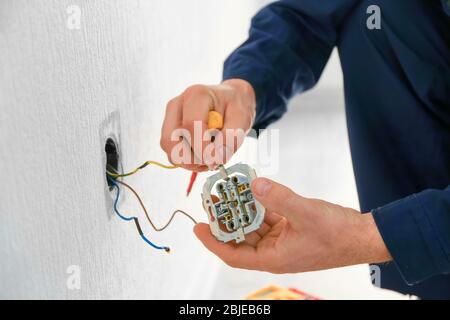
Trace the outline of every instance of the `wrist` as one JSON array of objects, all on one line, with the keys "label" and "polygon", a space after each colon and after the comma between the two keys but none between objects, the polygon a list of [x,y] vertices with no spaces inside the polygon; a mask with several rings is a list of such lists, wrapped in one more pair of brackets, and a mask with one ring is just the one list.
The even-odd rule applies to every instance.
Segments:
[{"label": "wrist", "polygon": [[373,217],[372,213],[361,214],[361,227],[359,231],[361,235],[360,239],[361,251],[366,253],[363,255],[364,259],[363,263],[380,263],[387,262],[393,260],[388,250],[380,233]]},{"label": "wrist", "polygon": [[252,85],[247,81],[242,79],[235,78],[233,79],[229,79],[222,82],[224,84],[232,86],[234,88],[240,92],[251,98],[255,98],[255,93]]},{"label": "wrist", "polygon": [[230,79],[223,81],[223,84],[230,86],[237,92],[240,97],[242,97],[245,103],[250,106],[251,111],[253,115],[255,114],[256,110],[256,96],[255,91],[252,85],[247,81],[242,79],[234,78],[235,79]]}]

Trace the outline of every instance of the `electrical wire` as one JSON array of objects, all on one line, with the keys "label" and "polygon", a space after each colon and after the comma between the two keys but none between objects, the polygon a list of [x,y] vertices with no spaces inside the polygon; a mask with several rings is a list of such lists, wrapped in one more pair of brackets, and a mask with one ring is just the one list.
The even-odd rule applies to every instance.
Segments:
[{"label": "electrical wire", "polygon": [[134,217],[126,217],[121,214],[118,209],[117,206],[120,195],[120,189],[118,185],[113,180],[108,177],[108,178],[113,185],[117,190],[116,197],[113,206],[115,212],[121,219],[125,221],[129,221],[133,220]]},{"label": "electrical wire", "polygon": [[143,210],[148,221],[155,231],[159,232],[165,230],[171,223],[177,213],[183,214],[184,215],[190,219],[194,224],[197,224],[197,221],[190,215],[184,211],[179,209],[175,210],[168,221],[164,226],[159,228],[155,226],[155,225],[152,221],[144,204],[141,198],[137,192],[131,186],[126,183],[122,181],[116,180],[116,182],[124,186],[130,190],[135,196],[139,202],[141,207]]},{"label": "electrical wire", "polygon": [[117,173],[106,170],[106,173],[110,176],[114,178],[131,176],[132,175],[149,165],[155,165],[165,169],[175,169],[179,167],[180,166],[172,165],[166,165],[156,161],[148,160],[150,161],[147,161],[143,164],[137,168],[130,172],[122,174]]},{"label": "electrical wire", "polygon": [[115,212],[121,219],[125,221],[129,221],[133,220],[135,223],[139,234],[144,241],[154,248],[160,250],[165,250],[166,252],[170,252],[170,248],[165,246],[159,246],[150,241],[144,234],[141,228],[137,217],[131,216],[133,217],[127,217],[122,215],[119,211],[117,207],[118,202],[120,194],[120,188],[118,184],[115,182],[120,182],[118,181],[113,179],[109,177],[108,176],[108,180],[117,190],[116,197],[114,203],[113,208]]}]

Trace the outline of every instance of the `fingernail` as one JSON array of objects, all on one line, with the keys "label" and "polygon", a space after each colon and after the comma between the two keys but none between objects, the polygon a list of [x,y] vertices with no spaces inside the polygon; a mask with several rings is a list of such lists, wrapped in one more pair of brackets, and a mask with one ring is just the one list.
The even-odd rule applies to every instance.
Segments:
[{"label": "fingernail", "polygon": [[263,197],[267,195],[271,188],[272,184],[268,181],[265,179],[259,179],[255,181],[254,190],[254,191],[258,196]]}]

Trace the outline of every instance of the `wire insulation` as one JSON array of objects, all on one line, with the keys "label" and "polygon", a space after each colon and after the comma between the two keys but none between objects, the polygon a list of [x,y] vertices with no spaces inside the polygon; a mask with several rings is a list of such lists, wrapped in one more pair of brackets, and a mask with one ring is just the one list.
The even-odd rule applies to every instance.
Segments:
[{"label": "wire insulation", "polygon": [[152,221],[144,204],[141,198],[137,192],[131,186],[126,183],[122,181],[116,181],[116,182],[126,187],[127,188],[134,194],[143,210],[148,221],[155,231],[159,232],[164,230],[165,229],[170,225],[174,218],[177,213],[183,214],[184,215],[188,218],[195,224],[197,224],[197,221],[190,215],[184,211],[179,209],[174,211],[171,216],[167,223],[162,227],[159,228],[155,226],[155,225]]},{"label": "wire insulation", "polygon": [[162,247],[158,246],[153,243],[147,238],[146,237],[144,234],[140,234],[141,238],[147,243],[154,248],[158,250],[164,250],[169,253],[170,253],[170,248],[168,247]]},{"label": "wire insulation", "polygon": [[133,216],[131,217],[127,217],[121,214],[118,209],[117,206],[120,195],[120,188],[117,182],[121,182],[108,177],[108,179],[113,186],[117,189],[116,197],[114,203],[113,208],[115,212],[121,219],[125,221],[129,221],[133,220],[135,222],[138,232],[143,240],[148,244],[154,248],[160,250],[165,250],[166,252],[170,252],[170,248],[166,246],[159,246],[150,241],[143,233],[139,224],[138,218]]},{"label": "wire insulation", "polygon": [[132,175],[149,165],[155,165],[165,169],[175,169],[179,167],[180,166],[172,165],[166,165],[156,161],[148,160],[150,161],[147,161],[143,164],[137,168],[130,172],[122,174],[111,172],[107,170],[106,169],[106,173],[110,176],[114,178],[131,176]]},{"label": "wire insulation", "polygon": [[126,217],[121,214],[118,209],[117,206],[120,195],[120,189],[116,182],[112,180],[112,179],[108,177],[108,178],[113,185],[117,190],[116,197],[113,206],[115,212],[122,220],[126,221],[130,221],[134,219],[134,217]]}]

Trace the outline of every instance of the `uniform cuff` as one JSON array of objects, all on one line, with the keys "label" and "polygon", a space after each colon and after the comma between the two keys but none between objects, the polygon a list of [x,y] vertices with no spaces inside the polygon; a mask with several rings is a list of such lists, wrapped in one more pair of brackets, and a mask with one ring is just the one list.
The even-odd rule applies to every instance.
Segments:
[{"label": "uniform cuff", "polygon": [[373,216],[382,237],[389,251],[405,282],[411,285],[418,283],[434,275],[440,274],[447,270],[449,262],[446,254],[442,247],[437,234],[438,230],[434,228],[428,215],[433,213],[427,212],[423,204],[427,196],[427,192],[422,192],[402,199],[372,211]]}]

